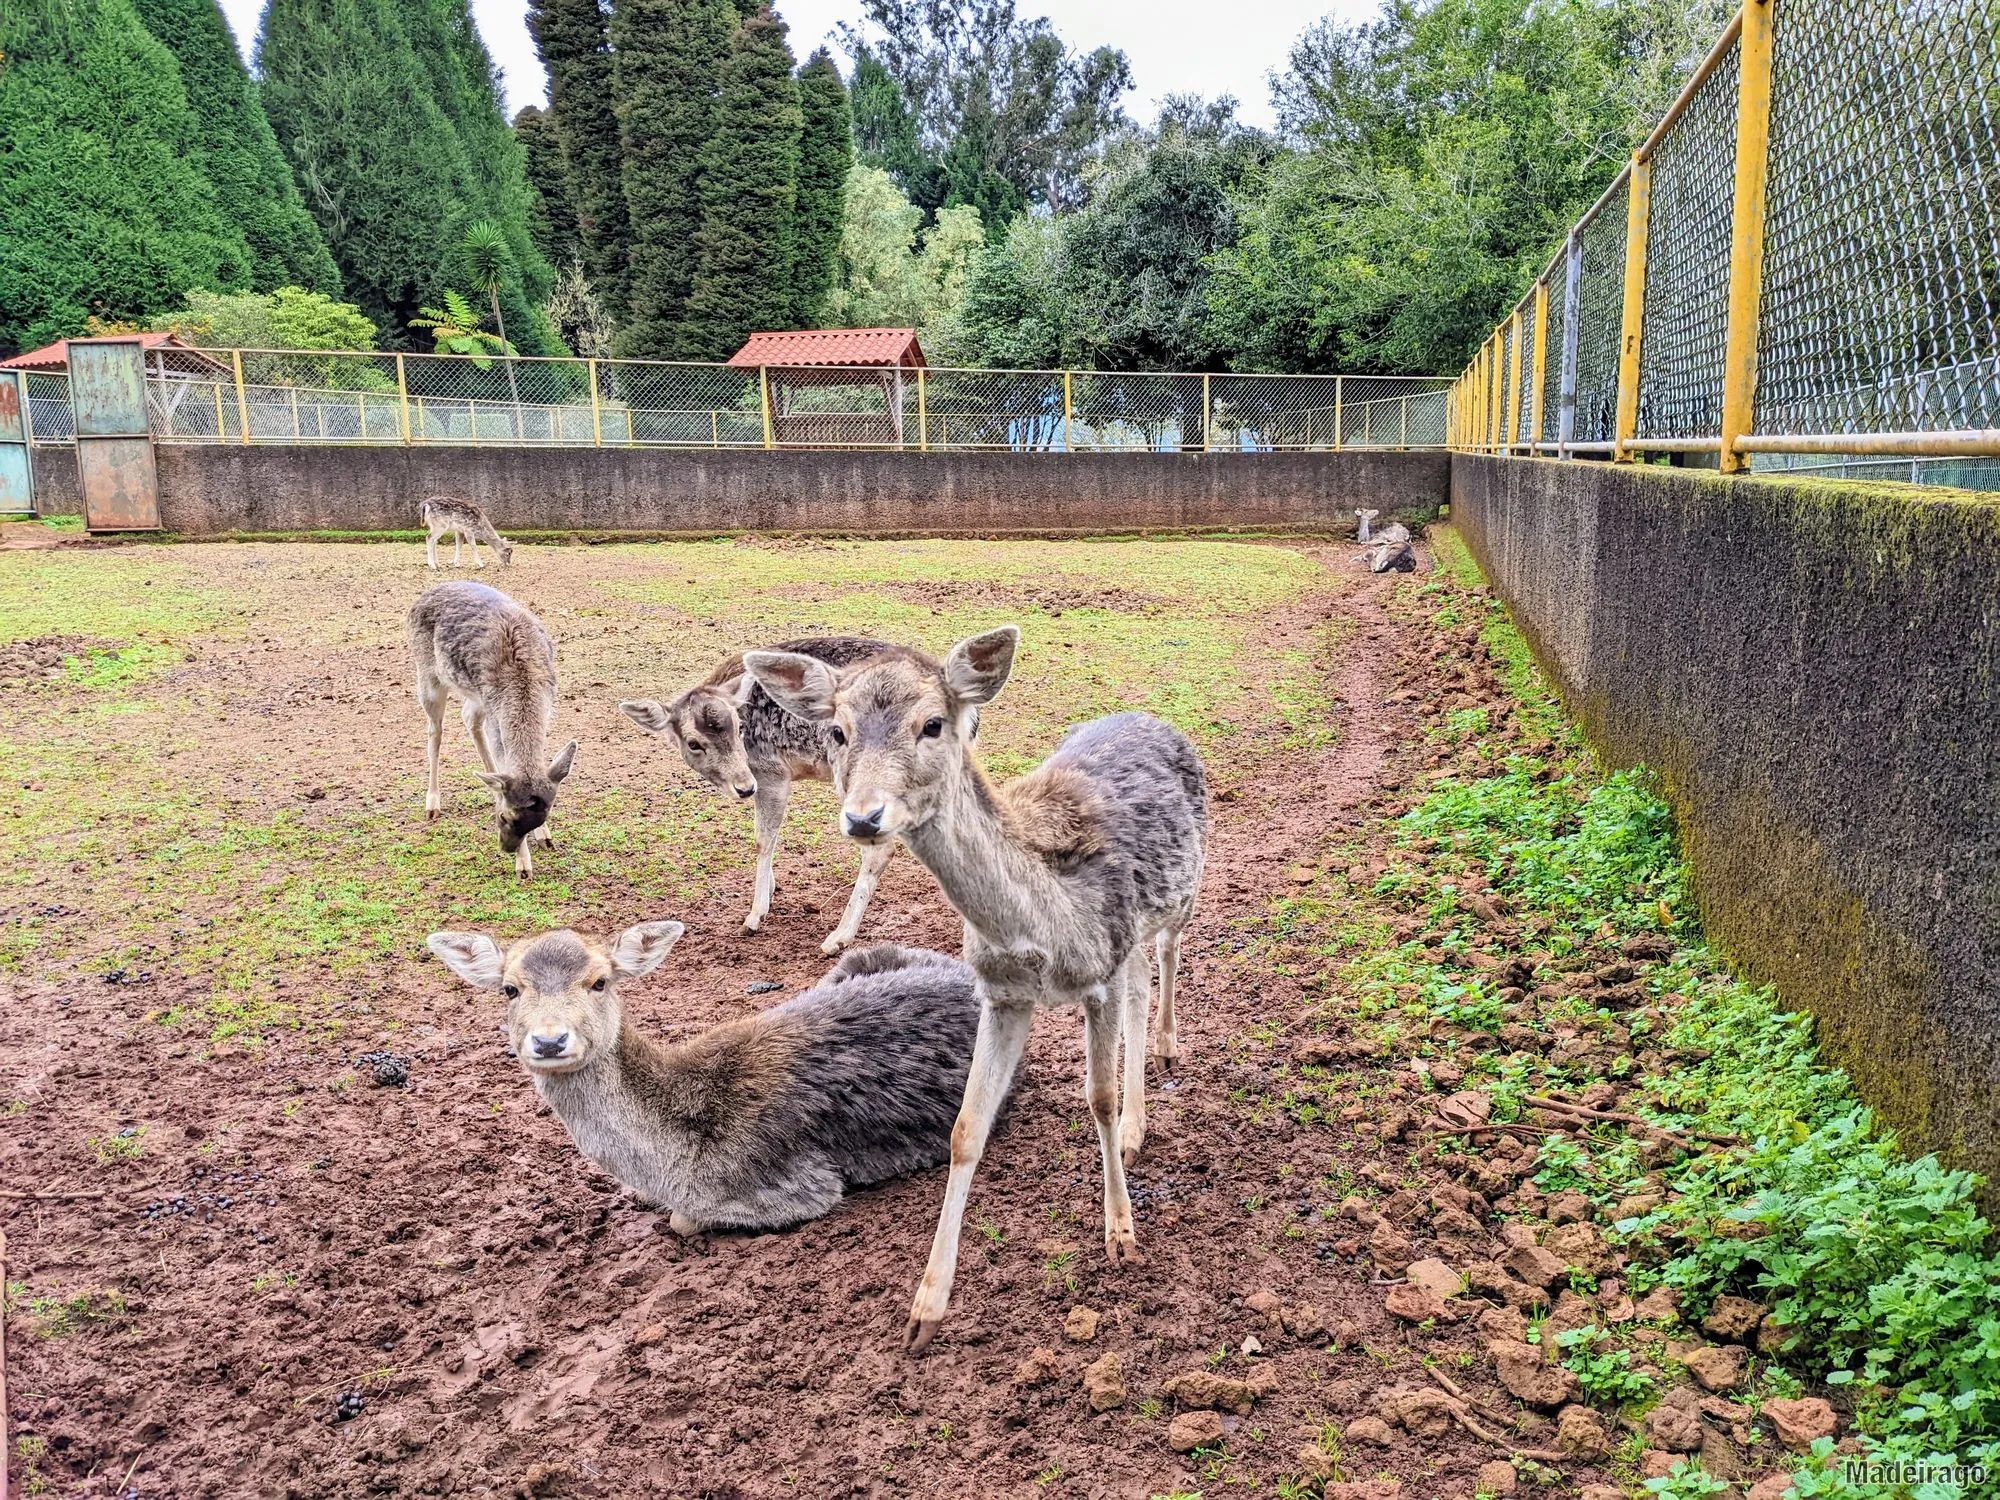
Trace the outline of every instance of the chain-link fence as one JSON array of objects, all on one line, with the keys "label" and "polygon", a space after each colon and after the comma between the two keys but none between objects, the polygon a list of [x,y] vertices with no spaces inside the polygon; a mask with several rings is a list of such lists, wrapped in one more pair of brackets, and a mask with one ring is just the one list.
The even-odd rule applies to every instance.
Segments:
[{"label": "chain-link fence", "polygon": [[[1723,470],[1776,469],[1775,455],[1825,455],[1859,476],[1873,457],[2000,456],[2000,0],[1914,5],[1898,0],[1749,0],[1656,129],[1452,387],[1450,444],[1483,451],[1632,458],[1649,453],[1712,454]],[[1897,474],[1963,473],[1949,466],[1882,463]]]},{"label": "chain-link fence", "polygon": [[[914,451],[1111,452],[1241,452],[1444,446],[1449,377],[1168,374],[887,367],[750,367],[641,361],[218,349],[148,359],[147,388],[152,430],[157,441],[242,444],[468,444],[725,448],[890,448]],[[30,375],[30,399],[38,442],[68,442],[72,431],[64,377]]]}]

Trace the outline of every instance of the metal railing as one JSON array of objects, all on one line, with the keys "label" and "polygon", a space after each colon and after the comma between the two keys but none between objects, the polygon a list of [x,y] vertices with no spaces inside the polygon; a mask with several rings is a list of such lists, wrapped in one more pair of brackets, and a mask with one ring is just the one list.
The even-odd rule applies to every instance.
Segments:
[{"label": "metal railing", "polygon": [[[487,444],[541,446],[896,449],[915,451],[1106,452],[1248,452],[1445,446],[1448,377],[1180,374],[849,367],[751,367],[624,360],[218,349],[147,356],[147,392],[155,441],[239,444]],[[38,443],[65,442],[72,430],[63,377],[43,374],[30,401]]]},{"label": "metal railing", "polygon": [[1451,388],[1450,446],[1473,451],[1630,459],[1656,452],[1715,454],[1724,472],[1778,466],[1774,455],[2000,455],[2000,48],[2000,0],[1748,0],[1660,123]]}]

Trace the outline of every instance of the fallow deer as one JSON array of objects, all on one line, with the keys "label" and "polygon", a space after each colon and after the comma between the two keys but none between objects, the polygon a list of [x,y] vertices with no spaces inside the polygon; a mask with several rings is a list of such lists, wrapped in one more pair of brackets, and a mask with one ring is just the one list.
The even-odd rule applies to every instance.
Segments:
[{"label": "fallow deer", "polygon": [[[714,787],[742,799],[753,798],[758,857],[751,906],[743,924],[744,932],[757,932],[768,913],[775,888],[774,858],[793,783],[803,780],[832,781],[829,730],[781,710],[745,670],[741,653],[725,659],[702,681],[665,705],[649,699],[620,701],[619,708],[641,729],[673,740],[689,767]],[[822,952],[834,953],[853,942],[894,844],[886,842],[863,851],[860,869],[850,899],[836,929],[821,944]],[[860,638],[827,637],[781,643],[772,650],[804,654],[838,669],[891,649],[885,642]]]},{"label": "fallow deer", "polygon": [[[952,1133],[951,1172],[931,1254],[905,1331],[912,1352],[928,1346],[947,1309],[969,1187],[999,1105],[1022,1057],[1036,1007],[1080,1005],[1084,1011],[1086,1096],[1101,1147],[1106,1252],[1114,1263],[1139,1259],[1124,1172],[1144,1142],[1149,946],[1159,958],[1161,999],[1150,1050],[1166,1066],[1177,1055],[1175,995],[1181,934],[1190,918],[1203,865],[1207,818],[1205,770],[1193,745],[1175,728],[1144,714],[1120,714],[1076,726],[1042,765],[1004,786],[988,781],[974,753],[969,731],[975,715],[1007,682],[1019,635],[1010,625],[963,641],[942,661],[904,649],[840,670],[800,653],[749,652],[745,665],[781,707],[830,727],[842,832],[870,847],[899,838],[933,874],[964,921],[964,954],[977,976],[982,1011],[965,1097]],[[1122,1113],[1115,1077],[1121,1033],[1125,1045]]]},{"label": "fallow deer", "polygon": [[522,940],[505,950],[483,933],[437,932],[428,939],[431,949],[466,982],[504,995],[513,1050],[583,1153],[639,1196],[670,1210],[670,1227],[685,1236],[711,1228],[776,1229],[820,1217],[847,1192],[944,1162],[978,1027],[974,974],[961,962],[927,950],[880,947],[851,952],[814,988],[755,1016],[722,1024],[681,1045],[656,1044],[625,1022],[620,988],[655,969],[683,932],[680,922],[640,923],[603,944],[564,930]]},{"label": "fallow deer", "polygon": [[460,565],[462,544],[470,545],[474,567],[482,570],[486,565],[479,557],[478,544],[483,539],[499,555],[503,566],[510,566],[514,544],[502,537],[481,508],[472,502],[440,496],[430,496],[421,503],[420,515],[428,530],[426,566],[434,570],[438,567],[437,545],[444,536],[450,535],[454,543],[453,567]]},{"label": "fallow deer", "polygon": [[479,777],[494,794],[496,823],[503,851],[514,855],[517,873],[526,878],[532,871],[530,841],[552,842],[545,826],[559,787],[571,770],[577,745],[574,740],[545,762],[547,736],[553,717],[557,686],[553,643],[534,614],[501,592],[468,580],[434,586],[417,599],[408,614],[408,635],[416,670],[416,693],[428,719],[426,816],[434,820],[441,814],[440,763],[445,708],[451,694],[460,698],[463,722],[485,768]]}]

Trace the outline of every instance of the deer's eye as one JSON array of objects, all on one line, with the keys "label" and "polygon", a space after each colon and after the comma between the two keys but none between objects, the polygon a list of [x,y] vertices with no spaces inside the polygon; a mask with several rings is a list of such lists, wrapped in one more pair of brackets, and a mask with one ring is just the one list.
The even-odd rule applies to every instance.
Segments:
[{"label": "deer's eye", "polygon": [[505,983],[502,987],[501,991],[504,997],[510,1000],[520,997],[521,992],[520,987],[512,983]]},{"label": "deer's eye", "polygon": [[940,737],[944,728],[943,718],[935,716],[928,719],[924,724],[921,731],[923,737],[927,739],[936,739]]},{"label": "deer's eye", "polygon": [[603,977],[599,977],[590,987],[593,992],[602,992],[606,990],[607,986],[607,980]]},{"label": "deer's eye", "polygon": [[703,742],[696,740],[691,740],[687,742],[687,749],[692,753],[700,753],[706,748]]},{"label": "deer's eye", "polygon": [[844,747],[848,740],[843,730],[837,726],[831,726],[829,733],[835,745]]}]

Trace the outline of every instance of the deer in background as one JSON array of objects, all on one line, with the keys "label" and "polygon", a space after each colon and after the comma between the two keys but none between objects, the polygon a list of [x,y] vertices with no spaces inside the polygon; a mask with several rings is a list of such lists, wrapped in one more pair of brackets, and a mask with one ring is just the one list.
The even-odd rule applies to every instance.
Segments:
[{"label": "deer in background", "polygon": [[485,767],[479,777],[494,794],[496,823],[503,851],[514,855],[518,875],[532,874],[531,841],[553,845],[545,826],[559,787],[571,770],[577,745],[573,739],[550,760],[544,760],[556,697],[555,648],[533,613],[494,588],[464,580],[436,586],[419,597],[408,613],[408,635],[416,670],[416,693],[428,719],[426,816],[436,820],[442,809],[439,774],[445,708],[451,694],[460,697],[464,725]]},{"label": "deer in background", "polygon": [[679,1046],[654,1043],[625,1022],[620,988],[655,969],[683,933],[678,922],[649,922],[628,928],[606,944],[560,930],[501,947],[484,933],[433,932],[428,945],[462,980],[506,997],[508,1030],[515,1053],[580,1150],[640,1197],[670,1210],[670,1227],[684,1236],[712,1228],[775,1229],[820,1217],[847,1192],[938,1164],[949,1156],[951,1123],[964,1086],[979,1015],[972,971],[955,959],[925,950],[880,947],[849,953],[815,988],[750,1018],[725,1023]]},{"label": "deer in background", "polygon": [[[842,832],[869,847],[900,838],[932,873],[964,920],[964,955],[977,977],[982,1009],[964,1099],[951,1135],[951,1166],[942,1213],[905,1333],[913,1353],[929,1345],[947,1309],[970,1182],[1022,1056],[1037,1007],[1081,1005],[1084,1015],[1086,1097],[1101,1148],[1106,1253],[1114,1263],[1139,1259],[1125,1171],[1144,1139],[1149,947],[1159,960],[1162,994],[1150,1050],[1165,1067],[1177,1056],[1175,996],[1181,935],[1190,918],[1203,866],[1207,819],[1206,773],[1192,744],[1173,727],[1144,714],[1118,714],[1075,727],[1042,765],[1004,786],[988,781],[972,749],[973,717],[1000,692],[1013,666],[1019,631],[1011,625],[962,641],[941,662],[904,648],[839,671],[800,653],[750,652],[746,667],[783,708],[830,728]],[[1121,1112],[1116,1073],[1121,1033],[1125,1049]]]},{"label": "deer in background", "polygon": [[[781,710],[745,670],[741,653],[725,659],[701,682],[664,706],[653,700],[621,700],[619,709],[644,731],[672,739],[689,767],[714,787],[753,801],[758,856],[751,907],[742,927],[747,934],[758,931],[768,913],[775,888],[774,858],[794,782],[804,780],[833,782],[828,729]],[[864,850],[855,886],[837,928],[820,945],[830,955],[852,943],[894,846],[888,842]],[[806,655],[837,669],[892,649],[886,643],[862,638],[828,637],[782,643],[773,650]]]},{"label": "deer in background", "polygon": [[427,566],[434,570],[438,568],[437,547],[442,537],[450,534],[454,543],[453,566],[461,565],[461,543],[470,545],[475,568],[482,569],[487,565],[479,558],[478,543],[483,539],[499,555],[503,566],[510,566],[514,544],[502,537],[481,508],[472,502],[433,495],[422,502],[420,515],[429,532],[427,543]]}]

